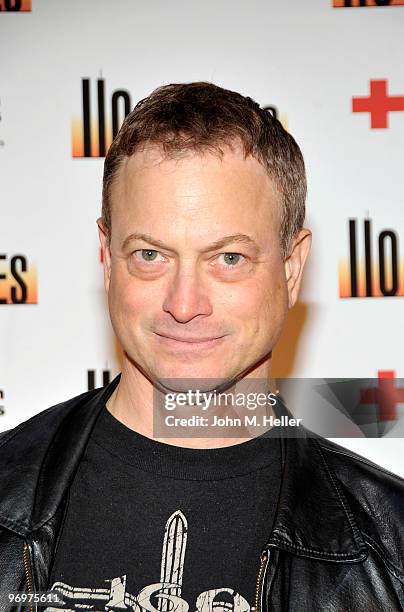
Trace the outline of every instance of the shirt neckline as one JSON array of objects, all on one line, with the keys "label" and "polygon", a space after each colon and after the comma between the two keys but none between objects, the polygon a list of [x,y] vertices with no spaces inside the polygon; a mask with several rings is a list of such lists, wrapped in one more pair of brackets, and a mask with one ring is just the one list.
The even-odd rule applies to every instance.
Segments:
[{"label": "shirt neckline", "polygon": [[189,480],[215,480],[245,475],[255,471],[269,466],[275,462],[280,463],[280,440],[274,433],[274,428],[257,437],[227,447],[200,449],[176,446],[149,438],[129,428],[115,417],[104,404],[97,419],[91,438],[94,441],[127,465],[150,472],[173,478]]}]

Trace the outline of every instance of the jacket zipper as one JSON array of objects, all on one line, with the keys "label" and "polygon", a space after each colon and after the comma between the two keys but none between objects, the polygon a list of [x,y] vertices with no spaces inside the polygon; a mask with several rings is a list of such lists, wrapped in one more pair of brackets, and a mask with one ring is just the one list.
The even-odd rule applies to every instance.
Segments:
[{"label": "jacket zipper", "polygon": [[270,554],[268,549],[267,551],[262,552],[260,556],[260,566],[258,572],[256,584],[255,605],[255,612],[265,612],[262,610],[263,594],[263,580],[265,573],[266,567],[267,569]]},{"label": "jacket zipper", "polygon": [[[28,593],[33,592],[33,583],[31,566],[30,561],[30,556],[28,543],[25,540],[23,551],[23,563],[26,580],[28,589]],[[33,612],[34,609],[31,605],[29,608],[29,612]]]}]

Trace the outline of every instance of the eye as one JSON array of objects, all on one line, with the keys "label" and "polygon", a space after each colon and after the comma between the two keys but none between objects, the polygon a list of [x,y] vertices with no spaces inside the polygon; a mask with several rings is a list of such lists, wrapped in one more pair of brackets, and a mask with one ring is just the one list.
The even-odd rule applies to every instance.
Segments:
[{"label": "eye", "polygon": [[237,267],[237,265],[242,257],[244,260],[244,256],[238,253],[223,253],[219,255],[219,259],[221,257],[224,257],[225,267],[231,268],[229,267]]},{"label": "eye", "polygon": [[157,257],[159,254],[159,252],[155,250],[149,249],[140,249],[135,251],[134,250],[133,254],[137,260],[143,263],[158,261]]}]

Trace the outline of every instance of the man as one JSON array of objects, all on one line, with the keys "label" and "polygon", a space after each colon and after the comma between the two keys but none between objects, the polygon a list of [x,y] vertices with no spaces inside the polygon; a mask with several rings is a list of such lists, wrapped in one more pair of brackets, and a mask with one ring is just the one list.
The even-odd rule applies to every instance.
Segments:
[{"label": "man", "polygon": [[[234,391],[244,382],[264,388],[270,379],[272,351],[282,331],[288,311],[296,302],[311,241],[311,232],[304,228],[306,178],[300,147],[273,116],[249,98],[205,82],[162,86],[140,102],[126,119],[105,160],[102,218],[97,221],[104,258],[104,276],[113,328],[123,349],[122,374],[105,388],[86,393],[40,413],[0,437],[1,483],[0,518],[0,592],[48,592],[59,596],[61,604],[46,600],[47,609],[195,611],[346,611],[404,610],[403,527],[404,480],[299,426],[297,435],[275,435],[276,426],[251,437],[226,430],[213,437],[196,428],[198,435],[190,438],[180,426],[171,435],[167,428],[154,435],[162,399],[198,384],[210,391],[217,380],[220,388]],[[279,396],[273,408],[275,415],[290,415]],[[35,608],[32,603],[16,603],[22,609]]]}]

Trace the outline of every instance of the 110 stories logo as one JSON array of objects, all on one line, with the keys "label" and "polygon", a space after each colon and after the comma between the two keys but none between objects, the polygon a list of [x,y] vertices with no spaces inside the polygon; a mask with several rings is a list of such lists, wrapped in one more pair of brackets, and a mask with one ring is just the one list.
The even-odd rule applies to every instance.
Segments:
[{"label": "110 stories logo", "polygon": [[94,89],[96,103],[92,104],[92,94],[91,80],[87,78],[82,78],[82,117],[73,119],[72,126],[72,157],[76,158],[89,157],[104,157],[113,139],[118,132],[124,119],[131,109],[131,96],[127,90],[121,89],[113,91],[110,97],[106,98],[105,87],[105,79],[101,78],[97,79]]},{"label": "110 stories logo", "polygon": [[37,275],[35,266],[29,264],[26,256],[21,254],[9,255],[0,253],[0,305],[31,304],[38,304],[37,287]]},{"label": "110 stories logo", "polygon": [[31,4],[31,0],[0,0],[0,12],[31,12],[32,8]]},{"label": "110 stories logo", "polygon": [[382,7],[398,5],[404,5],[404,0],[333,0],[333,8],[343,8],[366,7]]},{"label": "110 stories logo", "polygon": [[[363,222],[363,247],[359,247],[359,235],[357,219],[349,219],[348,228],[348,250],[349,256],[340,262],[339,271],[339,297],[343,298],[350,297],[385,297],[404,296],[404,264],[399,258],[399,235],[394,229],[385,229],[380,231],[376,237],[373,233],[371,219],[367,218]],[[376,257],[373,255],[376,250]]]}]

